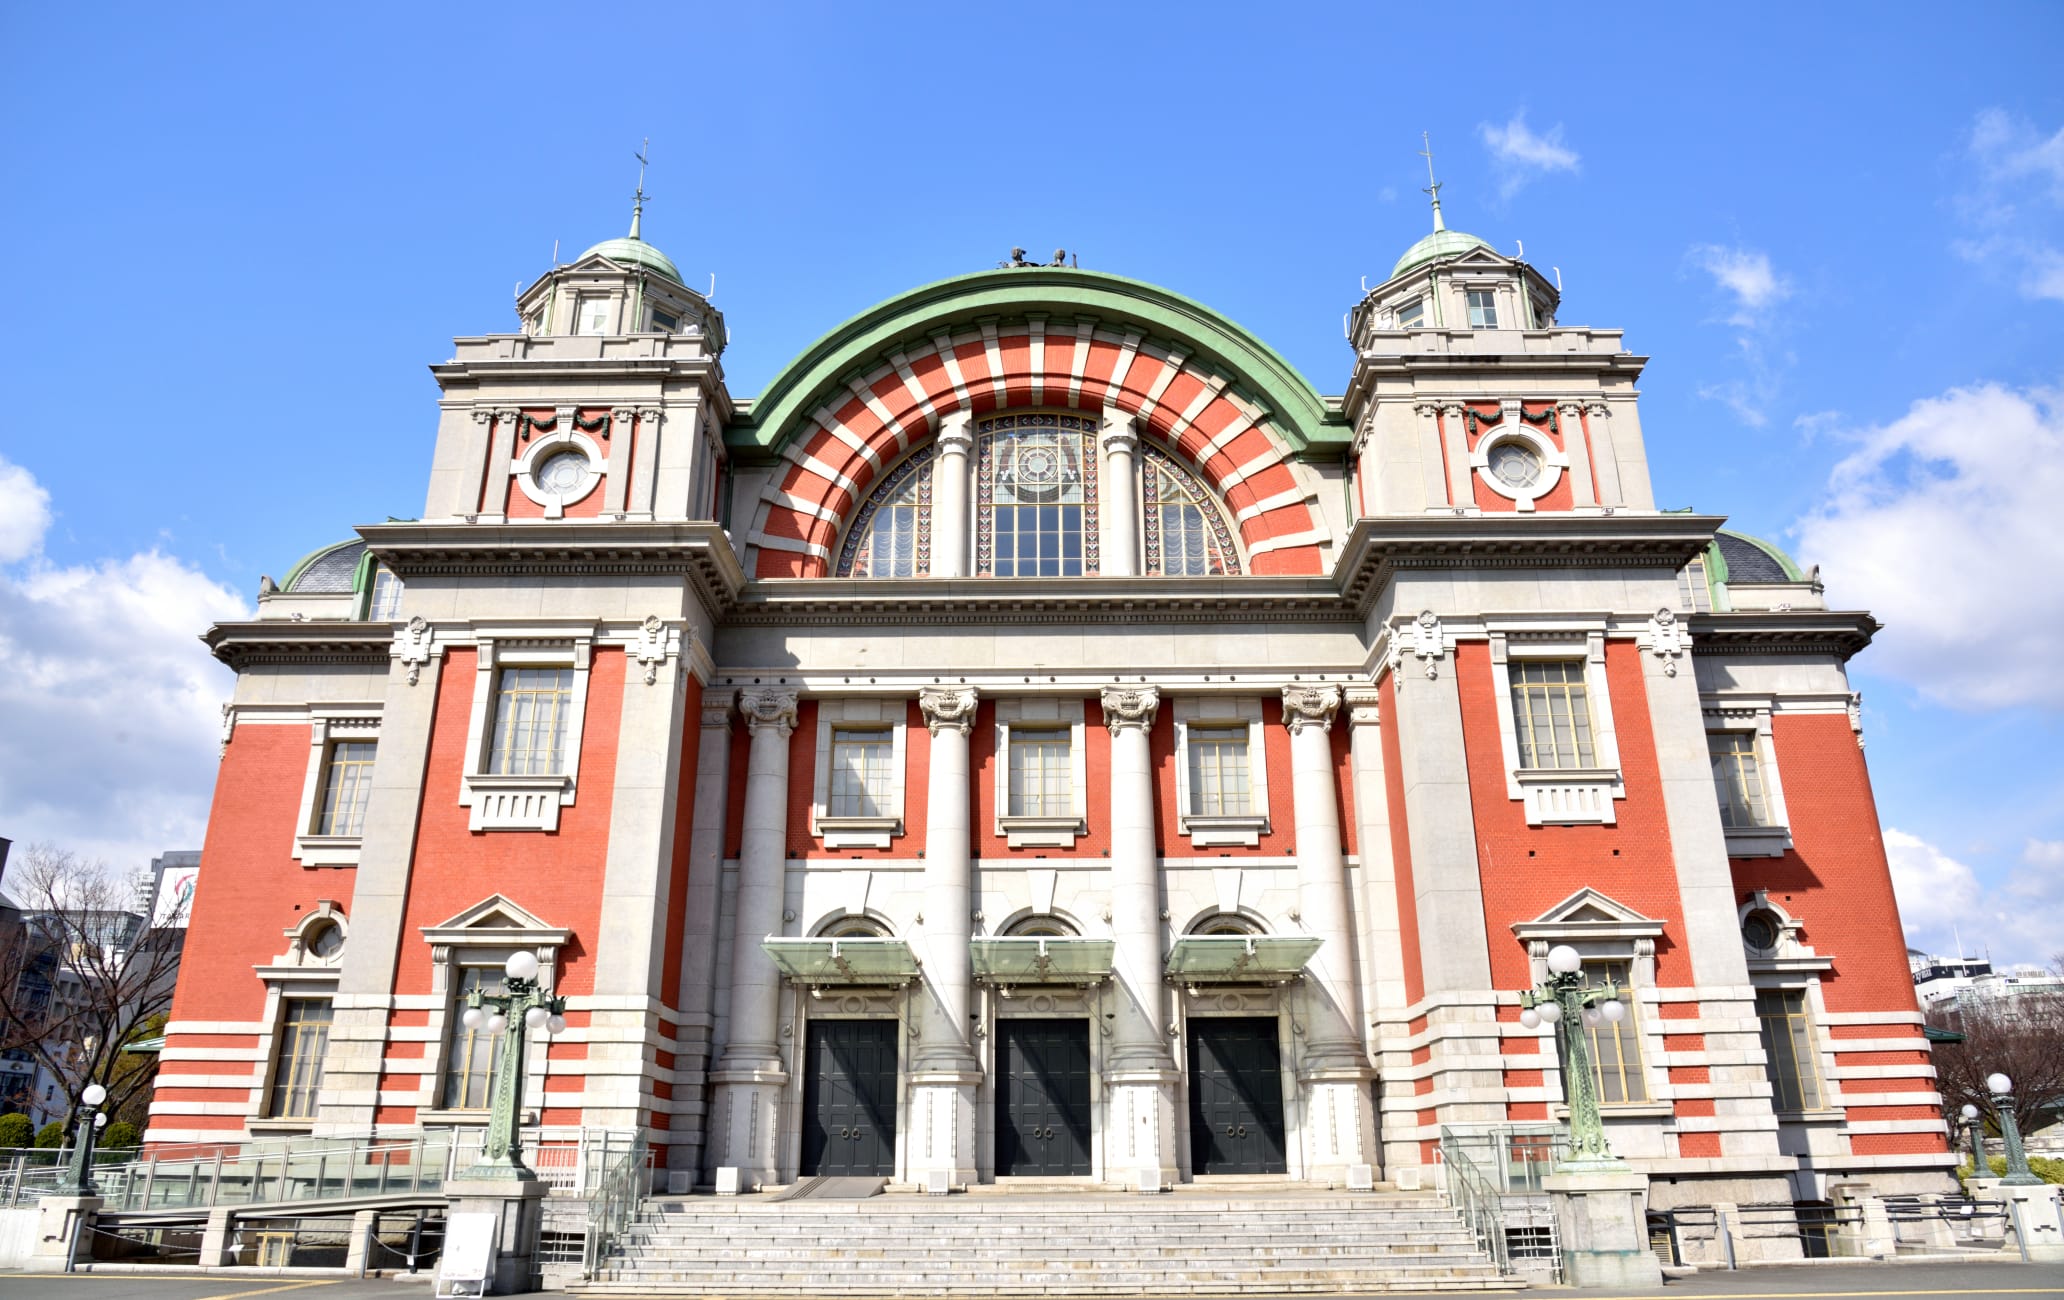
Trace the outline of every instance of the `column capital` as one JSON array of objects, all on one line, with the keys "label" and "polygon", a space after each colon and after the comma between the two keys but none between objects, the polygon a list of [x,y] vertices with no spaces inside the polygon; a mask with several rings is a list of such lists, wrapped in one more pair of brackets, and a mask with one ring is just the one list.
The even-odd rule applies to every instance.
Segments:
[{"label": "column capital", "polygon": [[973,420],[972,412],[962,410],[948,413],[941,418],[939,429],[934,438],[939,454],[966,454],[972,450],[974,440],[972,428]]},{"label": "column capital", "polygon": [[1104,687],[1100,695],[1106,725],[1114,735],[1126,727],[1138,727],[1144,730],[1151,730],[1158,710],[1159,698],[1158,688],[1146,685],[1114,685]]},{"label": "column capital", "polygon": [[786,688],[757,686],[740,690],[737,704],[750,730],[756,733],[763,728],[778,728],[783,739],[791,734],[797,723],[798,691]]},{"label": "column capital", "polygon": [[638,415],[637,408],[630,406],[619,406],[611,409],[610,414],[612,425],[612,432],[618,432],[627,430]]},{"label": "column capital", "polygon": [[1102,423],[1101,446],[1108,451],[1122,451],[1129,454],[1136,451],[1139,441],[1136,417],[1114,406],[1106,406],[1104,410]]},{"label": "column capital", "polygon": [[964,735],[970,734],[975,718],[979,692],[972,686],[935,686],[921,688],[918,699],[922,716],[929,732],[935,735],[946,728]]},{"label": "column capital", "polygon": [[1314,725],[1329,733],[1341,703],[1342,693],[1338,686],[1328,685],[1295,684],[1282,687],[1283,721],[1294,736],[1305,727]]},{"label": "column capital", "polygon": [[701,725],[704,730],[719,729],[729,732],[732,713],[737,701],[737,691],[725,689],[704,691],[701,704]]},{"label": "column capital", "polygon": [[1345,691],[1344,702],[1348,710],[1350,725],[1357,727],[1365,726],[1376,727],[1381,725],[1380,697],[1378,692],[1367,687]]}]

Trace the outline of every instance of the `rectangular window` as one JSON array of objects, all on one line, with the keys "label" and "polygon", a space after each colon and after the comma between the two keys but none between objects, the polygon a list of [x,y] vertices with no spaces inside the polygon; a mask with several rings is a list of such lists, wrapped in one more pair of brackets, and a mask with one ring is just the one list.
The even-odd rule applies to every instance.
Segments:
[{"label": "rectangular window", "polygon": [[1710,612],[1712,608],[1711,594],[1703,558],[1694,560],[1678,572],[1680,610],[1688,612]]},{"label": "rectangular window", "polygon": [[1627,1013],[1617,1024],[1604,1020],[1585,1030],[1602,1105],[1637,1104],[1649,1101],[1642,1062],[1640,1036],[1627,962],[1586,963],[1585,969],[1594,984],[1610,981],[1619,988]]},{"label": "rectangular window", "polygon": [[1782,1111],[1821,1110],[1823,1102],[1810,1019],[1804,990],[1760,990],[1755,997],[1769,1077],[1773,1087],[1773,1108]]},{"label": "rectangular window", "polygon": [[372,590],[368,604],[367,619],[371,621],[394,621],[398,619],[399,603],[403,587],[401,580],[389,570],[381,566],[375,570]]},{"label": "rectangular window", "polygon": [[673,315],[654,310],[651,315],[653,331],[664,333],[674,333],[678,328],[678,318]]},{"label": "rectangular window", "polygon": [[565,747],[571,706],[574,670],[570,668],[508,668],[501,671],[497,685],[488,773],[499,775],[552,775],[566,772]]},{"label": "rectangular window", "polygon": [[1537,661],[1513,660],[1510,665],[1512,704],[1520,766],[1525,769],[1587,769],[1597,766],[1586,684],[1586,665],[1581,661]]},{"label": "rectangular window", "polygon": [[1469,320],[1471,328],[1499,328],[1495,290],[1466,290]]},{"label": "rectangular window", "polygon": [[1422,328],[1425,312],[1425,299],[1420,297],[1416,297],[1396,307],[1397,328],[1401,330]]},{"label": "rectangular window", "polygon": [[857,728],[837,727],[832,730],[830,771],[829,814],[835,817],[876,817],[892,815],[893,733],[890,728]]},{"label": "rectangular window", "polygon": [[1243,816],[1252,812],[1248,758],[1249,729],[1245,725],[1223,726],[1191,726],[1188,731],[1191,814],[1201,816]]},{"label": "rectangular window", "polygon": [[579,298],[577,309],[577,333],[581,335],[601,335],[608,333],[608,322],[612,303],[609,298],[601,296],[592,296]]},{"label": "rectangular window", "polygon": [[310,1118],[315,1115],[333,1012],[330,998],[292,998],[283,1003],[275,1073],[266,1114],[272,1118]]},{"label": "rectangular window", "polygon": [[377,747],[374,741],[337,741],[330,745],[323,777],[321,803],[315,834],[330,836],[357,836],[362,834],[364,816],[370,793],[370,780]]},{"label": "rectangular window", "polygon": [[1008,816],[1065,817],[1074,815],[1070,745],[1071,736],[1068,730],[1031,730],[1014,727],[1009,731]]},{"label": "rectangular window", "polygon": [[494,995],[505,991],[506,979],[501,966],[466,966],[457,968],[459,976],[450,1013],[449,1052],[445,1067],[444,1108],[455,1110],[480,1110],[487,1109],[502,1042],[502,1034],[466,1028],[463,1017],[473,991]]},{"label": "rectangular window", "polygon": [[1769,825],[1767,807],[1757,753],[1757,733],[1745,731],[1708,732],[1709,753],[1723,827],[1731,830]]}]

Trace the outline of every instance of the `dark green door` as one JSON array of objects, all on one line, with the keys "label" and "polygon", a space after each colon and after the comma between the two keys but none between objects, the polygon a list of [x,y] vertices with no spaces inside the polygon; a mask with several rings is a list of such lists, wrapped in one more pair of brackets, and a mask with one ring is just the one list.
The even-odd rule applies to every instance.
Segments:
[{"label": "dark green door", "polygon": [[893,1176],[896,1127],[897,1064],[897,1022],[890,1020],[828,1020],[809,1023],[807,1045],[801,1171],[806,1176]]},{"label": "dark green door", "polygon": [[1193,1174],[1273,1174],[1286,1172],[1282,1089],[1276,1019],[1270,1018],[1202,1018],[1191,1021],[1189,1048],[1189,1117]]},{"label": "dark green door", "polygon": [[999,1029],[996,1099],[998,1176],[1087,1176],[1091,1171],[1090,1083],[1088,1021],[1082,1020],[1001,1019]]}]

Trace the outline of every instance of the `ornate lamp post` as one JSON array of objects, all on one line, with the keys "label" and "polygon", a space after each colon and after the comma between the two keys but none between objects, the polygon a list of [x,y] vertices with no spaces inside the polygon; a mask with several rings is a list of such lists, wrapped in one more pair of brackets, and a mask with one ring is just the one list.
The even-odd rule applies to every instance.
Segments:
[{"label": "ornate lamp post", "polygon": [[98,1109],[107,1097],[106,1089],[96,1082],[88,1085],[81,1095],[82,1109],[79,1115],[65,1186],[61,1190],[62,1194],[76,1196],[97,1196],[98,1192],[91,1175],[93,1153],[98,1130],[107,1121]]},{"label": "ornate lamp post", "polygon": [[1556,1166],[1557,1171],[1620,1170],[1625,1166],[1608,1148],[1603,1129],[1588,1041],[1583,1030],[1603,1022],[1616,1024],[1624,1018],[1626,1009],[1617,986],[1609,982],[1600,988],[1585,985],[1579,953],[1569,945],[1557,945],[1546,955],[1550,978],[1539,986],[1522,992],[1520,1022],[1529,1028],[1560,1020],[1564,1027],[1564,1076],[1572,1139],[1570,1156]]},{"label": "ornate lamp post", "polygon": [[536,1174],[522,1161],[518,1128],[528,1033],[541,1028],[554,1035],[565,1029],[564,998],[545,995],[538,982],[539,962],[533,953],[519,951],[505,962],[506,992],[498,994],[472,990],[461,1022],[470,1030],[505,1034],[490,1098],[490,1121],[477,1162],[460,1177],[467,1179],[535,1180]]},{"label": "ornate lamp post", "polygon": [[1965,1103],[1960,1112],[1967,1131],[1974,1177],[1985,1177],[1990,1173],[1986,1164],[1982,1128],[1980,1121],[1981,1112],[1975,1104]]},{"label": "ornate lamp post", "polygon": [[2027,1163],[2012,1105],[2012,1080],[2002,1072],[1988,1075],[1987,1085],[2002,1132],[2007,1168],[2001,1186],[2043,1186],[2043,1180],[2033,1174]]}]

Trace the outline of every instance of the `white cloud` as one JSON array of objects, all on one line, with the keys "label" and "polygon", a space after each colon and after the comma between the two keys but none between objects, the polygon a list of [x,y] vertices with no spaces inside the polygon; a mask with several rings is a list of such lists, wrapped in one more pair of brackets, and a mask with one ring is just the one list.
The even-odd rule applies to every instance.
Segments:
[{"label": "white cloud", "polygon": [[[2024,845],[2023,861],[2030,866],[2064,868],[2064,841],[2043,841],[2030,838]],[[2060,942],[2064,942],[2064,936],[2060,936]]]},{"label": "white cloud", "polygon": [[1966,153],[1977,174],[1974,184],[1956,200],[1956,209],[1971,233],[1952,241],[1952,250],[1961,258],[2011,278],[2026,298],[2064,302],[2064,250],[2058,246],[2064,235],[2064,128],[2046,136],[2030,121],[1996,108],[1982,111],[1973,123]]},{"label": "white cloud", "polygon": [[1842,435],[1857,449],[1834,468],[1824,501],[1798,524],[1801,554],[1824,567],[1832,602],[1843,608],[1868,608],[1885,624],[1872,653],[1872,669],[1903,679],[1929,698],[1961,708],[2064,707],[2064,680],[2056,671],[2056,646],[2064,635],[2064,586],[2050,577],[2064,570],[2064,532],[2056,527],[2057,502],[2064,499],[2064,408],[2054,390],[2019,391],[1989,385],[1956,389],[1915,403],[1903,417],[1885,426]]},{"label": "white cloud", "polygon": [[[1908,945],[1940,955],[1980,955],[1989,950],[1996,967],[2018,964],[2046,964],[2064,948],[2064,876],[2052,870],[2031,869],[2045,865],[2024,852],[2025,866],[2008,869],[2004,881],[1985,881],[1974,869],[1916,835],[1889,826],[1882,832]],[[2029,842],[2029,850],[2055,851],[2054,862],[2064,863],[2064,843]]]},{"label": "white cloud", "polygon": [[1728,318],[1729,323],[1744,328],[1752,328],[1762,323],[1764,309],[1789,296],[1792,290],[1790,279],[1775,271],[1768,253],[1759,250],[1706,244],[1691,248],[1692,259],[1715,280],[1716,286],[1734,298],[1732,314]]},{"label": "white cloud", "polygon": [[[231,676],[196,639],[209,621],[250,617],[237,594],[182,560],[157,550],[70,566],[50,564],[39,552],[49,522],[48,495],[26,470],[0,460],[0,499],[9,505],[0,533],[0,584],[0,709],[0,828],[19,842],[49,841],[128,870],[164,849],[200,847],[215,773],[220,703],[229,695]],[[14,505],[25,499],[41,511],[24,524]]]},{"label": "white cloud", "polygon": [[1581,156],[1565,144],[1562,125],[1558,123],[1544,134],[1537,134],[1525,123],[1525,113],[1521,110],[1502,126],[1486,123],[1478,124],[1479,137],[1490,151],[1494,167],[1500,178],[1500,197],[1508,200],[1532,180],[1556,172],[1576,172],[1580,170]]},{"label": "white cloud", "polygon": [[0,457],[0,563],[22,560],[39,550],[43,536],[50,525],[49,495],[26,469]]}]

